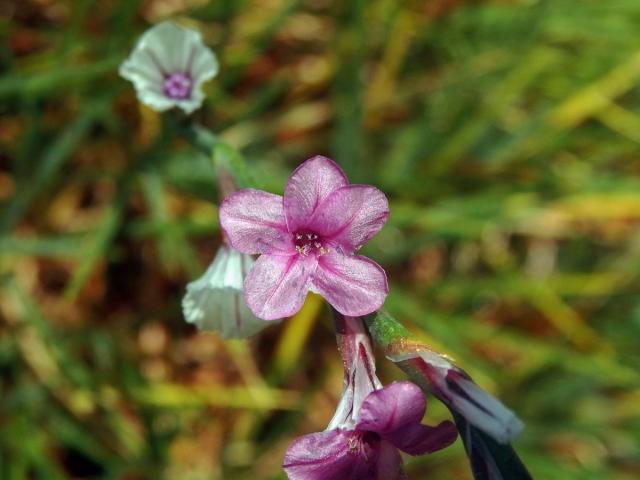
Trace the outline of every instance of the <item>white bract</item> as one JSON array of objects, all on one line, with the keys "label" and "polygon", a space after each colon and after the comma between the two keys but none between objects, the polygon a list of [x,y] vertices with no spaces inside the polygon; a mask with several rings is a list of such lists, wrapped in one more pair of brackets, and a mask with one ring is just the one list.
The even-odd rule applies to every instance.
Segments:
[{"label": "white bract", "polygon": [[156,25],[143,34],[131,54],[121,65],[119,71],[120,75],[133,83],[139,100],[156,111],[164,111],[174,107],[180,108],[188,115],[201,106],[205,95],[201,90],[202,84],[216,75],[218,71],[218,64],[215,54],[205,46],[200,33],[194,30],[181,27],[169,20]]},{"label": "white bract", "polygon": [[247,273],[254,263],[252,257],[227,246],[222,246],[203,276],[187,285],[187,292],[182,301],[183,312],[187,322],[195,324],[200,330],[219,332],[224,338],[245,338],[254,334],[266,327],[271,323],[256,318],[246,306],[243,296],[243,284]]}]

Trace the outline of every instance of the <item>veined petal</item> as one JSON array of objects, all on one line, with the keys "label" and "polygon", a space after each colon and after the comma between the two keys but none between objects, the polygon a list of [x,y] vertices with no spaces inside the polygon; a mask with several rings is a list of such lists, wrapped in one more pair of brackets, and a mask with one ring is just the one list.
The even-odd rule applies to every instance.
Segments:
[{"label": "veined petal", "polygon": [[312,288],[326,299],[337,310],[341,313],[348,316],[360,316],[368,314],[381,307],[388,292],[388,286],[385,272],[379,265],[366,257],[355,255],[346,255],[336,251],[332,251],[318,257],[318,266],[312,280]]},{"label": "veined petal", "polygon": [[245,299],[250,309],[256,316],[265,320],[277,319],[293,315],[302,307],[309,288],[310,278],[317,266],[317,261],[313,255],[307,257],[299,255],[286,256],[272,255],[261,255],[249,273],[244,284]]},{"label": "veined petal", "polygon": [[234,249],[223,246],[219,250],[211,264],[201,278],[187,284],[187,292],[182,301],[183,313],[187,322],[195,324],[200,330],[219,332],[223,338],[245,338],[255,334],[270,324],[255,317],[245,304],[242,289],[244,278],[253,264],[253,259],[248,255],[241,254]]},{"label": "veined petal", "polygon": [[323,156],[316,156],[307,160],[298,167],[289,178],[284,195],[284,208],[288,226],[290,231],[294,232],[307,226],[317,207],[335,190],[348,184],[348,179],[340,167],[333,161]]},{"label": "veined petal", "polygon": [[219,65],[216,55],[209,48],[197,48],[191,58],[190,56],[188,67],[195,84],[198,87],[204,82],[214,77],[218,73]]},{"label": "veined petal", "polygon": [[234,193],[225,199],[221,205],[219,211],[220,224],[232,246],[241,252],[249,254],[273,253],[293,255],[296,251],[286,227],[283,210],[282,197],[269,193],[252,189],[245,189]]},{"label": "veined petal", "polygon": [[358,249],[371,238],[378,233],[388,219],[389,213],[388,201],[383,193],[375,187],[366,185],[350,185],[340,188],[331,193],[323,203],[319,205],[308,227],[340,247],[347,253],[352,253]]},{"label": "veined petal", "polygon": [[376,476],[379,442],[372,444],[360,441],[354,431],[338,429],[334,430],[311,434],[300,437],[291,444],[285,455],[283,466],[289,480],[372,480],[380,477]]},{"label": "veined petal", "polygon": [[205,96],[202,90],[203,83],[214,77],[218,73],[219,65],[216,57],[214,53],[203,45],[200,37],[198,37],[199,45],[192,41],[189,47],[188,58],[186,68],[193,82],[191,94],[189,98],[178,102],[178,107],[182,109],[185,113],[190,114],[201,106]]},{"label": "veined petal", "polygon": [[136,91],[138,97],[141,102],[157,111],[164,111],[169,109],[175,105],[174,101],[166,96],[163,91],[164,70],[158,63],[157,58],[149,56],[147,51],[137,47],[126,60],[119,66],[119,74],[124,78],[132,82]]},{"label": "veined petal", "polygon": [[136,48],[131,54],[128,59],[123,62],[119,68],[119,74],[124,78],[131,81],[136,85],[142,85],[157,88],[161,92],[164,78],[163,71],[155,61],[144,51]]},{"label": "veined petal", "polygon": [[195,53],[194,49],[204,47],[200,33],[192,29],[182,27],[171,21],[165,21],[157,24],[146,32],[141,38],[138,45],[139,49],[146,50],[151,55],[155,56],[157,61],[164,71],[169,73],[181,71],[188,71],[189,62]]}]

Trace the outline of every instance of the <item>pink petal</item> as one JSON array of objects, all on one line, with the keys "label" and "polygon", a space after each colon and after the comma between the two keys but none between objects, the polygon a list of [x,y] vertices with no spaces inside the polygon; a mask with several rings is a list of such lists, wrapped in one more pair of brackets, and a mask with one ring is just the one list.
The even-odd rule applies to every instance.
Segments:
[{"label": "pink petal", "polygon": [[381,434],[392,432],[403,426],[420,423],[426,410],[426,400],[420,388],[411,382],[404,381],[402,382],[394,382],[369,394],[363,402],[357,427],[361,429],[372,431]]},{"label": "pink petal", "polygon": [[349,185],[334,191],[317,209],[314,216],[310,223],[309,228],[331,242],[336,243],[347,253],[353,253],[377,233],[387,221],[389,214],[388,202],[384,194],[376,188],[368,185]]},{"label": "pink petal", "polygon": [[270,253],[291,254],[295,253],[295,247],[287,230],[283,210],[283,204],[282,197],[269,193],[252,189],[246,189],[233,193],[222,202],[219,211],[220,224],[232,246],[242,253],[251,254]]},{"label": "pink petal", "polygon": [[382,306],[388,292],[388,286],[385,272],[379,265],[366,257],[354,255],[346,255],[334,250],[318,257],[318,266],[312,279],[312,288],[326,299],[337,310],[341,313],[348,316],[361,316],[372,312]]},{"label": "pink petal", "polygon": [[419,387],[410,382],[395,382],[368,395],[361,407],[357,428],[375,432],[398,448],[409,454],[415,455],[433,452],[441,449],[451,444],[457,438],[457,431],[454,425],[448,421],[443,422],[434,428],[420,424],[426,408],[426,401]]},{"label": "pink petal", "polygon": [[[376,464],[378,453],[379,441],[374,444],[359,441],[354,431],[336,429],[328,431],[306,435],[295,440],[288,449],[285,455],[283,466],[289,480],[376,480]],[[356,441],[359,448],[353,448]]]},{"label": "pink petal", "polygon": [[317,266],[317,259],[313,256],[294,255],[290,256],[262,255],[258,259],[248,274],[244,284],[245,301],[252,312],[258,317],[265,320],[272,320],[293,315],[302,307],[309,288],[310,278]]},{"label": "pink petal", "polygon": [[382,440],[380,447],[377,468],[377,475],[375,480],[408,480],[404,471],[402,459],[397,448],[388,442]]},{"label": "pink petal", "polygon": [[413,455],[420,455],[437,451],[442,449],[453,443],[457,437],[457,430],[454,424],[449,421],[444,421],[434,427],[420,424],[409,424],[393,432],[382,435],[382,437],[404,452]]},{"label": "pink petal", "polygon": [[335,190],[348,184],[348,180],[341,168],[334,161],[322,156],[315,156],[305,161],[293,172],[288,181],[284,195],[284,208],[289,230],[293,232],[306,227],[317,206],[321,203]]}]

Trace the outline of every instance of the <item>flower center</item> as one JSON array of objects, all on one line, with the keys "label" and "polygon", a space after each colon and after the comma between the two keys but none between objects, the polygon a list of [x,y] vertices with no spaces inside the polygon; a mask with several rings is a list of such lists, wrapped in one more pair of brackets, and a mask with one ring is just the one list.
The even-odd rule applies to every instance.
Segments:
[{"label": "flower center", "polygon": [[192,80],[188,73],[182,72],[178,72],[166,76],[164,82],[164,92],[167,97],[178,100],[186,99],[190,97],[193,84]]},{"label": "flower center", "polygon": [[297,252],[305,256],[312,254],[321,255],[328,253],[329,249],[325,247],[320,236],[314,232],[310,231],[299,231],[294,234],[294,242]]},{"label": "flower center", "polygon": [[368,431],[355,430],[352,435],[348,438],[347,447],[347,451],[348,453],[361,455],[367,462],[371,457],[372,451],[380,440],[380,437],[377,433]]}]

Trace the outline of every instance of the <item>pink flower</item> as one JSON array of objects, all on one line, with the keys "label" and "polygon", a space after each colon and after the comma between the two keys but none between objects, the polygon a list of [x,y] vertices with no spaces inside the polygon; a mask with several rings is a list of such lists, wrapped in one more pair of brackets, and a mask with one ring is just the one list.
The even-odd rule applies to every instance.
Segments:
[{"label": "pink flower", "polygon": [[416,385],[406,381],[392,383],[369,394],[361,405],[359,419],[353,428],[341,428],[305,435],[295,440],[286,452],[283,466],[290,480],[399,480],[406,479],[403,469],[403,464],[398,449],[415,456],[430,453],[444,448],[454,442],[457,437],[455,426],[447,420],[434,427],[427,426],[420,423],[426,408],[425,397]]},{"label": "pink flower", "polygon": [[257,317],[267,320],[276,319],[292,315],[300,309],[309,290],[319,293],[340,313],[351,316],[361,316],[372,312],[382,305],[388,292],[386,274],[380,266],[368,258],[356,254],[357,250],[380,230],[387,220],[389,212],[387,199],[381,191],[369,185],[350,185],[342,169],[329,158],[317,156],[306,161],[295,170],[289,179],[283,197],[254,189],[241,190],[226,198],[220,208],[220,223],[232,246],[245,254],[261,254],[244,282],[244,292],[247,305]]},{"label": "pink flower", "polygon": [[339,340],[345,366],[345,383],[342,396],[334,417],[325,431],[299,437],[289,446],[282,465],[290,480],[406,480],[399,450],[412,455],[431,453],[446,447],[455,441],[457,434],[455,426],[449,421],[444,421],[434,427],[421,424],[426,408],[426,401],[418,386],[409,382],[395,382],[383,388],[375,373],[375,363],[369,340],[360,319],[345,317]]}]

